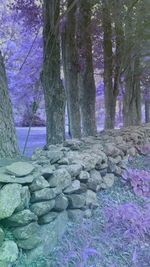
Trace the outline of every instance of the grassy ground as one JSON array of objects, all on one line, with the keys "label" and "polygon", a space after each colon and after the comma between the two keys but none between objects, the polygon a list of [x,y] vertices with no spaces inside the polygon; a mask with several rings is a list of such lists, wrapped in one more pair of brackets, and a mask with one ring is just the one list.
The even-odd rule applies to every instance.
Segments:
[{"label": "grassy ground", "polygon": [[[50,255],[49,259],[40,259],[31,264],[22,256],[18,263],[13,266],[18,267],[150,267],[150,231],[148,232],[142,229],[144,233],[142,236],[138,224],[141,219],[142,214],[138,211],[143,211],[146,200],[141,197],[137,197],[134,193],[130,185],[124,184],[118,179],[114,186],[108,190],[99,192],[98,194],[99,208],[94,210],[92,218],[86,219],[79,223],[69,223],[67,232],[52,255]],[[150,170],[149,157],[142,157],[140,156],[129,162],[129,167],[147,170]],[[137,222],[133,219],[137,216]],[[122,212],[121,217],[119,212]],[[129,216],[131,212],[131,218]]]}]

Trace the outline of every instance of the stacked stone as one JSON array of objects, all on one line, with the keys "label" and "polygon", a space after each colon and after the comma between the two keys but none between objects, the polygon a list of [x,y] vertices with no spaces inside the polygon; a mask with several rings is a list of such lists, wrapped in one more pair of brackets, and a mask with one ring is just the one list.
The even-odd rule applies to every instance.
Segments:
[{"label": "stacked stone", "polygon": [[143,128],[136,127],[104,132],[94,137],[89,137],[78,140],[69,140],[60,145],[52,145],[42,150],[37,148],[29,162],[17,162],[5,167],[0,168],[0,223],[5,229],[5,225],[9,226],[11,231],[14,235],[15,241],[6,241],[2,228],[0,228],[0,266],[6,266],[17,259],[18,253],[18,247],[23,249],[31,256],[33,250],[35,255],[45,254],[45,247],[49,248],[48,253],[52,250],[55,245],[59,235],[63,233],[67,224],[67,217],[75,221],[84,217],[90,217],[94,208],[98,207],[97,192],[108,188],[112,186],[117,178],[121,176],[122,170],[126,169],[126,165],[129,155],[133,156],[140,152],[144,142],[149,142],[150,138],[150,131],[148,125]]}]

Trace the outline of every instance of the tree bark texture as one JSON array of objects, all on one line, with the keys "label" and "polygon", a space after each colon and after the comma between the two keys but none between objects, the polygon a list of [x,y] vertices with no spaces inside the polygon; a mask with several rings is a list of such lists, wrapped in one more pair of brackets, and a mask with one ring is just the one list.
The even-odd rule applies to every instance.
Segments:
[{"label": "tree bark texture", "polygon": [[79,69],[78,80],[80,91],[81,116],[83,133],[84,136],[95,135],[96,131],[95,109],[96,91],[94,77],[93,63],[92,52],[92,44],[91,21],[91,10],[92,6],[90,0],[80,0],[78,4],[77,34],[78,50],[78,57]]},{"label": "tree bark texture", "polygon": [[105,109],[105,120],[104,125],[105,129],[110,129],[114,128],[115,122],[116,99],[113,88],[113,61],[112,42],[112,29],[111,22],[110,7],[107,2],[106,0],[103,0],[103,16],[102,20],[103,24],[103,30],[104,34],[103,39],[104,59],[104,89]]},{"label": "tree bark texture", "polygon": [[13,116],[12,107],[8,92],[8,87],[5,69],[3,58],[0,51],[0,158],[5,158],[14,157],[18,155],[19,154],[16,136],[14,121]]},{"label": "tree bark texture", "polygon": [[46,116],[46,139],[47,145],[52,144],[62,143],[64,141],[65,133],[65,94],[62,82],[60,78],[60,42],[59,27],[60,5],[60,1],[50,0],[44,0],[43,14],[44,20],[44,28],[43,32],[44,44],[43,69],[41,77],[43,87],[44,91],[45,102]]},{"label": "tree bark texture", "polygon": [[125,92],[123,98],[123,124],[124,126],[139,125],[141,124],[141,98],[140,77],[141,74],[140,69],[140,52],[136,42],[138,40],[137,37],[137,33],[134,25],[133,16],[133,11],[131,11],[128,18],[126,25],[125,31],[125,35],[126,57],[126,61],[124,74],[125,78]]},{"label": "tree bark texture", "polygon": [[67,10],[65,25],[62,34],[62,53],[63,65],[65,81],[65,85],[67,98],[67,106],[68,110],[69,124],[70,134],[72,138],[80,138],[81,136],[81,129],[80,108],[79,90],[78,83],[78,64],[77,55],[76,34],[76,4],[72,7],[71,7],[74,1],[72,0],[68,0],[67,4],[68,12]]}]

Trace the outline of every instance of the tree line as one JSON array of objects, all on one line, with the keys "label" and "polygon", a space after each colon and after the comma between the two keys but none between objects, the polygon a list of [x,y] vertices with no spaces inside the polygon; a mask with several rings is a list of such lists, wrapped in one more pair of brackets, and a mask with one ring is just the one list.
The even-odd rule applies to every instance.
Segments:
[{"label": "tree line", "polygon": [[[46,115],[46,141],[47,145],[51,144],[62,143],[65,137],[65,106],[67,106],[69,125],[69,131],[71,138],[79,138],[83,136],[95,135],[96,129],[95,109],[96,89],[94,75],[95,69],[93,55],[98,47],[102,42],[102,64],[104,84],[105,120],[104,125],[105,129],[113,129],[115,126],[116,104],[118,95],[121,94],[123,103],[123,126],[128,126],[141,124],[141,95],[143,88],[146,88],[145,106],[146,122],[150,121],[150,103],[148,95],[149,76],[148,72],[149,64],[145,59],[149,57],[149,1],[119,0],[105,0],[99,1],[93,0],[68,0],[64,1],[58,0],[45,0],[41,1],[41,5],[37,5],[33,0],[23,1],[18,0],[13,4],[13,8],[19,10],[24,19],[24,22],[35,29],[40,22],[43,28],[43,65],[40,77],[44,95]],[[0,88],[0,121],[2,121],[0,128],[0,146],[7,155],[16,154],[17,148],[11,104],[9,100],[6,75],[2,57],[0,57],[0,74],[2,81]],[[64,84],[61,75],[63,69]],[[95,38],[100,43],[96,46]],[[97,29],[101,34],[99,35],[95,33]],[[27,12],[27,6],[29,10],[33,12]]]}]

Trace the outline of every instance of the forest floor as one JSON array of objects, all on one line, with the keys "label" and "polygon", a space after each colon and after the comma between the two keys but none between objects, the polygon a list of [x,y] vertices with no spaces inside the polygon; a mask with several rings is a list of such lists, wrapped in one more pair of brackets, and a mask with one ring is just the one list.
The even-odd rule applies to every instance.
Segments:
[{"label": "forest floor", "polygon": [[[119,178],[118,179],[113,187],[107,190],[101,191],[98,194],[99,207],[94,212],[93,216],[89,219],[85,219],[81,222],[69,223],[67,231],[54,252],[46,259],[40,259],[33,263],[26,263],[22,258],[14,267],[94,267],[150,267],[150,207],[144,205],[148,205],[150,199],[137,196],[133,191],[131,185],[127,183],[123,184]],[[138,156],[129,163],[128,167],[141,170],[146,170],[150,172],[150,158],[148,157]]]}]

